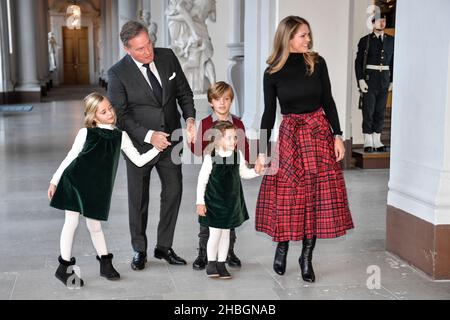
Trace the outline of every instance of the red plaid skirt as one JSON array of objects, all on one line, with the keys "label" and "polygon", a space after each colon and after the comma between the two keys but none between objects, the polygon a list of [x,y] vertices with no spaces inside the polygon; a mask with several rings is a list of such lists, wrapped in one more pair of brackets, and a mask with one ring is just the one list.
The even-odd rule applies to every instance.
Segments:
[{"label": "red plaid skirt", "polygon": [[340,163],[336,162],[334,147],[334,140],[329,124],[322,109],[312,113],[297,115],[293,114],[284,116],[279,133],[279,141],[271,165],[263,179],[257,202],[255,223],[257,231],[263,232],[271,236],[274,242],[293,241],[299,241],[305,237],[334,238],[344,235],[346,230],[354,228],[348,204],[345,183]]}]

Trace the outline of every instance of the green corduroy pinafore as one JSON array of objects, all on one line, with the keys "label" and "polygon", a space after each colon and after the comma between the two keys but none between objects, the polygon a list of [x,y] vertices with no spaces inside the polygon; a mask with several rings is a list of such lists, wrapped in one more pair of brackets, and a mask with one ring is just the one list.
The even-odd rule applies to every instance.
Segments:
[{"label": "green corduroy pinafore", "polygon": [[74,211],[79,213],[88,218],[105,221],[108,219],[112,193],[118,165],[121,148],[122,132],[117,129],[113,130],[97,128],[87,128],[87,136],[83,149],[78,156],[65,170],[59,182],[55,193],[49,205],[58,209]]},{"label": "green corduroy pinafore", "polygon": [[239,171],[238,153],[234,152],[230,157],[222,157],[212,154],[213,167],[205,190],[206,217],[199,217],[199,223],[204,226],[225,229],[231,229],[239,226],[245,221],[249,219],[248,212],[245,204],[243,191]]}]

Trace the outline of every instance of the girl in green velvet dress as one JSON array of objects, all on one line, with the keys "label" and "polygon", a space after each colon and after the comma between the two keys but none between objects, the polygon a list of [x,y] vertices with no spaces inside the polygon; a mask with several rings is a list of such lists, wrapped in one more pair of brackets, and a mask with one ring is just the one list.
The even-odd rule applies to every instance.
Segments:
[{"label": "girl in green velvet dress", "polygon": [[85,98],[85,128],[80,129],[71,150],[52,177],[48,191],[48,196],[52,207],[65,210],[65,222],[61,233],[60,246],[61,254],[58,259],[59,263],[55,276],[67,286],[72,288],[84,286],[84,281],[72,270],[76,262],[72,255],[72,246],[75,232],[77,228],[80,214],[85,216],[88,229],[95,249],[97,253],[97,259],[100,263],[100,275],[110,280],[116,280],[121,277],[112,264],[113,255],[108,252],[100,221],[107,221],[109,212],[111,199],[121,149],[128,158],[140,167],[148,163],[158,155],[159,151],[154,148],[141,155],[136,149],[126,132],[122,132],[115,128],[116,118],[115,112],[107,98],[97,93],[92,93]]},{"label": "girl in green velvet dress", "polygon": [[236,127],[228,121],[218,121],[213,127],[214,138],[208,149],[215,149],[206,153],[199,175],[197,187],[197,209],[200,224],[209,228],[209,237],[207,245],[207,251],[208,263],[206,271],[208,277],[218,277],[222,279],[232,278],[225,266],[230,240],[230,229],[238,227],[249,218],[244,197],[240,178],[250,179],[258,176],[254,169],[249,169],[246,165],[244,156],[241,151],[236,149],[237,143]]}]

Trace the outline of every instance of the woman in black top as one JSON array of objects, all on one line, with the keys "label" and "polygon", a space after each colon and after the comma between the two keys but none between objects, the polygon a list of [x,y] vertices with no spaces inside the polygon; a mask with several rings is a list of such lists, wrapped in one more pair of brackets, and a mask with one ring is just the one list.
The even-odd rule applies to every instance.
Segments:
[{"label": "woman in black top", "polygon": [[[344,158],[345,151],[336,106],[332,96],[327,67],[324,59],[312,50],[313,44],[309,23],[300,17],[288,16],[280,22],[274,40],[274,50],[267,62],[269,66],[264,77],[264,86],[265,108],[261,124],[261,132],[267,131],[267,143],[275,122],[277,97],[280,104],[283,120],[280,128],[278,145],[272,158],[270,168],[262,183],[256,209],[256,230],[266,233],[272,237],[273,241],[278,242],[273,267],[278,274],[284,275],[289,242],[303,240],[303,249],[299,261],[303,279],[309,282],[315,282],[315,277],[311,262],[316,238],[334,238],[344,235],[348,229],[354,228],[349,209],[344,179],[339,161]],[[266,148],[262,147],[255,168],[258,173],[264,167]]]}]

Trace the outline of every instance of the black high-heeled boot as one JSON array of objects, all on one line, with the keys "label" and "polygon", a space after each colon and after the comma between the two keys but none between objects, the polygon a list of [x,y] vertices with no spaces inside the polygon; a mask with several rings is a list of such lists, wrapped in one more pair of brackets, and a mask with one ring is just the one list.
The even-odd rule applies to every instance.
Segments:
[{"label": "black high-heeled boot", "polygon": [[304,238],[303,241],[303,246],[302,253],[299,259],[299,263],[303,280],[307,282],[315,282],[315,276],[312,264],[312,256],[316,241],[316,236],[314,236],[314,237],[310,239]]},{"label": "black high-heeled boot", "polygon": [[289,241],[285,241],[287,242],[279,242],[276,249],[275,254],[273,265],[273,268],[276,273],[280,275],[284,275],[286,269],[286,265],[287,255],[289,247]]}]

